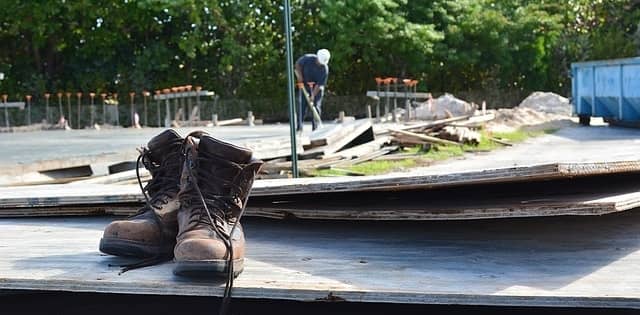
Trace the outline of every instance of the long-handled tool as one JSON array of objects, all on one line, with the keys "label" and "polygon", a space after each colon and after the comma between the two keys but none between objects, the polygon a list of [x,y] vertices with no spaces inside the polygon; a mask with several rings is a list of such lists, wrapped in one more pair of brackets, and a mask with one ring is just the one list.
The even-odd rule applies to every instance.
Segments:
[{"label": "long-handled tool", "polygon": [[[304,83],[300,82],[301,83],[297,83],[298,88],[301,90],[307,101],[307,103],[310,108],[312,112],[314,121],[315,121],[318,128],[322,128],[322,122],[321,118],[314,105],[313,99],[311,97],[304,87]],[[315,82],[308,82],[307,84],[309,85],[310,89],[313,89]],[[302,117],[302,122],[304,119],[304,117]]]}]

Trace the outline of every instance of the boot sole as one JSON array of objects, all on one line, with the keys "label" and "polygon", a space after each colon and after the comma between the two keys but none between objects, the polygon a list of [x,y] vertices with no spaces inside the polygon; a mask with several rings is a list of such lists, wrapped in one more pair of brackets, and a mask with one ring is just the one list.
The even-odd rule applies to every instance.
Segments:
[{"label": "boot sole", "polygon": [[164,246],[150,245],[149,244],[130,240],[111,238],[102,238],[100,241],[99,250],[104,253],[117,256],[145,258],[161,255],[165,255],[172,254],[174,245],[173,243],[168,246]]},{"label": "boot sole", "polygon": [[[218,276],[226,276],[228,270],[227,266],[228,262],[227,260],[200,260],[196,261],[176,261],[173,273],[180,276],[199,276],[203,275]],[[244,265],[244,258],[233,260],[233,265],[234,277],[236,277],[243,271]]]}]

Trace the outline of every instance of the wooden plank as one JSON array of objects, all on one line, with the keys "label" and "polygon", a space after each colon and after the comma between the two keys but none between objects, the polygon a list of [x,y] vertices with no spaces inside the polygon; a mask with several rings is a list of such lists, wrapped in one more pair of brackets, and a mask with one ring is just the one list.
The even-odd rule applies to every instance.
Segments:
[{"label": "wooden plank", "polygon": [[153,96],[153,100],[163,100],[181,98],[191,97],[202,96],[211,96],[215,95],[215,93],[210,91],[202,90],[200,91],[194,91],[180,92],[163,94],[155,95]]},{"label": "wooden plank", "polygon": [[[282,223],[265,220],[242,222],[249,239],[244,272],[235,280],[234,297],[304,301],[325,300],[329,295],[353,302],[431,304],[640,308],[640,273],[636,272],[640,261],[640,239],[636,236],[640,225],[640,212],[628,212],[621,215],[575,218],[551,218],[532,220],[489,221],[423,222],[419,224],[362,222],[357,225],[337,222]],[[167,263],[118,275],[119,269],[109,265],[133,261],[99,254],[97,247],[103,229],[110,218],[8,219],[0,221],[0,289],[9,291],[22,290],[201,296],[223,296],[224,280],[179,278],[172,274],[173,263]]]},{"label": "wooden plank", "polygon": [[394,151],[398,150],[398,146],[387,146],[372,152],[365,154],[353,159],[339,161],[329,165],[329,168],[334,169],[337,167],[342,167],[355,165],[363,163],[369,161],[373,159],[387,154]]},{"label": "wooden plank", "polygon": [[25,108],[25,102],[0,102],[0,107],[5,108],[19,108],[20,110],[24,110]]},{"label": "wooden plank", "polygon": [[387,136],[376,136],[375,140],[340,151],[332,154],[326,157],[339,157],[351,159],[352,158],[357,158],[361,156],[365,155],[378,150],[385,144],[390,142],[391,137]]},{"label": "wooden plank", "polygon": [[[640,161],[609,162],[557,163],[490,169],[484,169],[455,172],[451,170],[424,174],[401,173],[353,178],[347,177],[280,179],[258,180],[254,184],[251,196],[270,196],[302,194],[371,191],[399,191],[417,189],[429,189],[494,183],[512,183],[572,178],[607,174],[640,173]],[[0,208],[68,205],[75,204],[95,204],[137,202],[144,200],[137,185],[95,185],[77,185],[70,189],[65,185],[45,185],[34,187],[0,187]]]},{"label": "wooden plank", "polygon": [[367,97],[388,97],[407,98],[428,99],[431,95],[431,93],[423,92],[406,92],[408,93],[402,92],[397,92],[389,91],[391,92],[379,91],[381,92],[375,91],[367,91],[366,94]]},{"label": "wooden plank", "polygon": [[443,126],[454,122],[458,122],[468,120],[472,117],[465,114],[465,116],[458,116],[440,120],[430,121],[412,124],[409,124],[404,126],[393,128],[399,130],[407,130],[426,129],[435,127],[439,126]]},{"label": "wooden plank", "polygon": [[366,124],[370,125],[370,121],[367,119],[362,119],[360,120],[352,121],[344,123],[332,125],[328,125],[324,127],[312,132],[309,136],[309,143],[308,147],[310,148],[327,145],[331,145],[342,140],[342,139],[360,128],[361,125]]},{"label": "wooden plank", "polygon": [[[137,180],[137,173],[135,169],[109,175],[90,178],[81,180],[77,180],[70,183],[72,185],[97,184],[113,184],[131,180]],[[146,169],[142,168],[138,171],[142,182],[151,179],[151,175]]]},{"label": "wooden plank", "polygon": [[389,129],[392,133],[396,133],[426,141],[432,143],[446,145],[452,145],[457,146],[461,145],[460,143],[438,138],[406,131],[402,130],[394,129]]},{"label": "wooden plank", "polygon": [[307,150],[300,154],[301,159],[318,156],[328,156],[342,149],[357,138],[366,133],[370,133],[371,137],[369,140],[373,140],[374,135],[372,125],[369,120],[360,120],[348,125],[349,127],[343,127],[339,135],[340,137],[336,138],[334,142],[327,139],[327,145],[317,147]]}]

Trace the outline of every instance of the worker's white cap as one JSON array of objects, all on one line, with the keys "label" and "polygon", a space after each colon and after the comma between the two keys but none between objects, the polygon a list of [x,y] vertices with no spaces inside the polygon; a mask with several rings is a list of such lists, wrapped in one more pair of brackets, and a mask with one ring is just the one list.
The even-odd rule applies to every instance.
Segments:
[{"label": "worker's white cap", "polygon": [[325,49],[321,49],[317,51],[317,54],[318,62],[323,65],[327,65],[331,56],[329,50]]}]

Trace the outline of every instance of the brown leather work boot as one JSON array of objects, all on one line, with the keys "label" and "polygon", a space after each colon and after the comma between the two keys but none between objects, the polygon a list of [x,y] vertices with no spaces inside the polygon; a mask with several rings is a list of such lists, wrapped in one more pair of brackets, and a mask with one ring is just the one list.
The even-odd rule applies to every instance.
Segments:
[{"label": "brown leather work boot", "polygon": [[243,269],[245,246],[244,233],[239,221],[255,177],[264,162],[252,158],[252,151],[217,140],[209,136],[203,136],[199,140],[192,137],[186,138],[186,154],[179,195],[181,207],[178,213],[179,232],[174,252],[176,265],[173,273],[180,275],[215,274],[236,277]]},{"label": "brown leather work boot", "polygon": [[166,130],[149,141],[148,147],[143,149],[138,161],[142,160],[145,167],[151,173],[152,178],[144,188],[140,185],[148,203],[134,215],[122,220],[113,221],[105,229],[103,237],[100,242],[100,251],[112,255],[144,258],[153,257],[171,257],[177,233],[177,212],[179,208],[179,201],[177,197],[180,186],[180,178],[183,162],[184,139],[172,130]]}]

